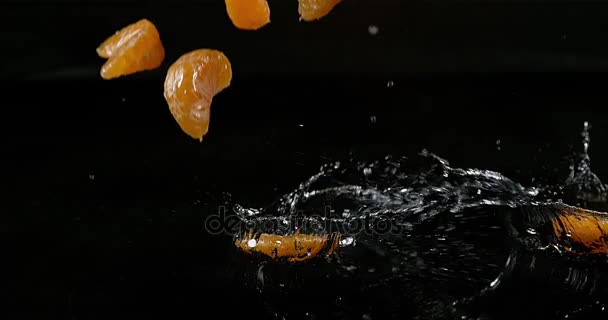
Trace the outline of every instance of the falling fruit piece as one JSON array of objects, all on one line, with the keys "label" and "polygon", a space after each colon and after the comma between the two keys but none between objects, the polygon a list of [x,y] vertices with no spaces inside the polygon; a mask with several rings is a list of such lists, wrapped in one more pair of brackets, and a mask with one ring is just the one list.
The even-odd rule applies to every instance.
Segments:
[{"label": "falling fruit piece", "polygon": [[270,23],[270,10],[266,0],[225,0],[226,9],[229,17],[234,25],[235,26],[240,29],[247,30],[257,30],[269,23]]},{"label": "falling fruit piece", "polygon": [[341,0],[299,0],[299,6],[298,10],[300,15],[300,19],[306,21],[311,21],[320,19],[324,17],[330,13],[335,6],[341,2]]},{"label": "falling fruit piece", "polygon": [[198,49],[183,55],[169,67],[164,85],[164,96],[169,106],[171,113],[183,131],[193,138],[202,141],[203,136],[208,132],[210,117],[210,109],[213,97],[226,88],[230,86],[232,75],[231,65],[228,59],[222,52],[211,49]]},{"label": "falling fruit piece", "polygon": [[100,73],[102,78],[107,80],[147,70],[157,69],[165,58],[165,51],[158,31],[152,22],[146,19],[143,19],[120,30],[106,40],[97,48],[97,52],[100,57],[108,59],[101,69]]}]

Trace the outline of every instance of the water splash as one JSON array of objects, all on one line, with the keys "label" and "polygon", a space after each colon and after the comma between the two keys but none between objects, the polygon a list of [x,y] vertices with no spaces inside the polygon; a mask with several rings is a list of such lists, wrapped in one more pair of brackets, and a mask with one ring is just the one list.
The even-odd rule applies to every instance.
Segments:
[{"label": "water splash", "polygon": [[427,151],[424,151],[417,156],[408,158],[404,157],[395,159],[389,155],[382,161],[367,163],[358,162],[352,159],[346,163],[337,162],[324,165],[319,172],[303,183],[296,189],[266,209],[260,210],[235,206],[235,213],[250,225],[257,226],[262,232],[287,233],[306,227],[317,233],[328,233],[339,224],[345,226],[352,222],[374,217],[397,220],[403,225],[420,223],[444,211],[457,214],[468,208],[477,208],[485,206],[499,206],[516,207],[523,203],[530,204],[538,192],[534,189],[527,189],[496,172],[484,170],[452,168],[447,161]]},{"label": "water splash", "polygon": [[[572,246],[569,232],[563,239],[550,232],[552,221],[572,208],[558,202],[548,201],[544,192],[536,187],[527,188],[497,172],[487,170],[454,168],[444,159],[426,150],[412,157],[388,156],[381,161],[359,162],[354,159],[326,164],[317,173],[271,205],[262,209],[251,209],[236,205],[233,210],[246,227],[241,232],[253,230],[259,233],[292,234],[298,230],[304,233],[318,234],[341,233],[338,253],[310,264],[283,266],[279,263],[265,263],[263,281],[256,284],[264,294],[276,292],[267,298],[277,314],[286,314],[276,310],[286,292],[314,290],[327,287],[335,288],[342,299],[347,291],[356,296],[375,296],[392,299],[386,296],[387,288],[399,287],[400,299],[392,308],[407,301],[411,312],[423,318],[441,318],[494,312],[478,304],[499,294],[507,282],[512,288],[514,279],[519,277],[525,286],[531,274],[547,286],[554,286],[554,292],[583,294],[606,302],[605,290],[608,273],[589,267],[589,260],[608,265],[608,261],[568,258]],[[588,151],[590,144],[589,127],[587,123],[583,132],[583,155],[568,179],[568,186],[589,200],[589,194],[605,194],[606,188],[591,171]],[[546,304],[562,314],[571,307],[570,302],[551,298]],[[335,307],[343,314],[353,305],[341,300]],[[396,310],[374,312],[373,317],[390,316]],[[368,314],[369,310],[363,310],[356,315]],[[584,302],[575,308],[586,309]],[[335,299],[329,291],[327,299]]]},{"label": "water splash", "polygon": [[583,129],[581,134],[582,138],[583,151],[579,154],[571,165],[569,175],[565,182],[566,188],[575,194],[578,199],[591,202],[606,202],[608,199],[607,187],[601,181],[591,169],[591,159],[589,155],[589,149],[591,141],[590,136],[590,132],[591,126],[588,122],[584,122]]}]

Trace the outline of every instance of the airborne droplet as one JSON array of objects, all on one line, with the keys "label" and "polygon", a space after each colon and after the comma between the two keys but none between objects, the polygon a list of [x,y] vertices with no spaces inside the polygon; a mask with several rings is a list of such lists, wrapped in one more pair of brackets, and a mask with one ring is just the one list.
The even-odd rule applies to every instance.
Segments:
[{"label": "airborne droplet", "polygon": [[369,34],[374,36],[378,34],[379,32],[379,27],[375,25],[369,25],[368,28],[368,32]]}]

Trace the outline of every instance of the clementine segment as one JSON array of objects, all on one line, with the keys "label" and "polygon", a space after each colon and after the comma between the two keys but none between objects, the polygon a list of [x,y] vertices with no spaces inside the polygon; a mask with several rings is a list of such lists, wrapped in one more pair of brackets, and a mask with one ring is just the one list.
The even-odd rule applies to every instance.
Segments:
[{"label": "clementine segment", "polygon": [[209,49],[198,49],[183,55],[169,67],[164,85],[164,96],[169,106],[171,113],[183,131],[191,137],[202,141],[203,136],[208,132],[210,117],[210,109],[213,97],[226,88],[230,86],[232,75],[231,65],[227,57],[220,51]]},{"label": "clementine segment", "polygon": [[107,80],[147,70],[157,69],[165,58],[165,51],[158,31],[154,25],[148,19],[143,19],[120,30],[106,40],[97,48],[98,56],[109,59],[102,67],[100,73],[102,78]]},{"label": "clementine segment", "polygon": [[300,15],[300,19],[306,21],[311,21],[320,19],[324,17],[330,13],[335,6],[341,2],[341,0],[299,0],[299,6],[298,10]]},{"label": "clementine segment", "polygon": [[270,10],[266,0],[225,0],[226,9],[229,17],[232,21],[233,25],[240,29],[247,30],[257,30],[264,26],[270,22]]},{"label": "clementine segment", "polygon": [[608,240],[606,236],[608,233],[608,222],[604,213],[592,213],[588,211],[574,208],[569,210],[564,211],[552,221],[553,230],[558,239],[569,243],[571,247],[565,247],[568,251],[576,254],[581,253],[604,254],[608,253]]},{"label": "clementine segment", "polygon": [[257,252],[272,258],[286,258],[291,262],[299,262],[308,260],[315,257],[324,251],[328,254],[334,253],[339,245],[340,234],[311,235],[303,234],[298,231],[293,235],[280,235],[263,233],[255,236],[251,230],[250,232],[240,239],[235,240],[235,245],[244,252],[251,253]]}]

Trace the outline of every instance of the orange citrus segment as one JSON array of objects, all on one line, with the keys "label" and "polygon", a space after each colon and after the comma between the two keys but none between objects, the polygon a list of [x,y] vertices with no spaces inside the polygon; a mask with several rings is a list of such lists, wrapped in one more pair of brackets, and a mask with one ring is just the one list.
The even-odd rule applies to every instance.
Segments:
[{"label": "orange citrus segment", "polygon": [[572,245],[576,245],[576,248],[566,248],[571,252],[577,253],[586,252],[597,254],[608,254],[608,238],[605,236],[608,235],[608,222],[606,215],[601,213],[593,214],[589,211],[578,209],[571,209],[563,212],[556,218],[552,221],[553,231],[559,240],[566,241]]},{"label": "orange citrus segment", "polygon": [[220,51],[209,49],[199,49],[183,55],[169,67],[164,85],[164,95],[173,116],[183,131],[193,138],[202,141],[203,136],[207,133],[209,128],[211,103],[214,96],[229,86],[232,78],[232,72],[231,65],[227,57]]},{"label": "orange citrus segment", "polygon": [[330,13],[335,6],[341,2],[341,0],[299,0],[299,9],[300,19],[306,21],[311,21],[320,19],[324,17]]},{"label": "orange citrus segment", "polygon": [[159,32],[151,22],[146,19],[143,19],[120,30],[106,40],[97,48],[98,56],[109,59],[102,67],[100,74],[103,79],[111,79],[126,75],[133,74],[142,71],[155,69],[159,67],[164,59],[165,55],[165,51],[160,38]]},{"label": "orange citrus segment", "polygon": [[340,234],[311,235],[303,234],[297,232],[293,235],[262,234],[255,236],[251,230],[249,234],[245,234],[243,238],[235,240],[235,245],[244,252],[250,253],[257,252],[273,258],[287,258],[287,260],[292,262],[309,260],[316,256],[324,250],[327,250],[327,254],[331,254],[335,252],[339,244]]},{"label": "orange citrus segment", "polygon": [[270,10],[266,0],[225,0],[226,9],[229,17],[234,25],[235,26],[240,29],[249,30],[256,30],[264,26],[270,22]]}]

